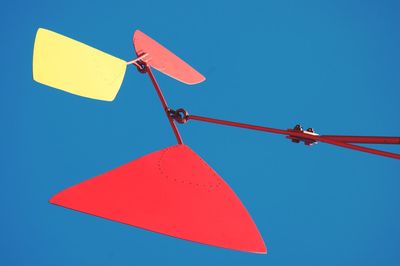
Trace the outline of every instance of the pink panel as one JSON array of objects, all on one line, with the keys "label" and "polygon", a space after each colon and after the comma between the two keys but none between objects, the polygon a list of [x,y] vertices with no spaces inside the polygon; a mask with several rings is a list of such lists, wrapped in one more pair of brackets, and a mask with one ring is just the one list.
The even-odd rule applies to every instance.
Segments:
[{"label": "pink panel", "polygon": [[133,41],[137,56],[141,56],[145,53],[149,55],[144,58],[144,60],[147,64],[161,72],[169,76],[182,82],[190,85],[199,83],[205,80],[205,77],[198,72],[188,64],[167,49],[145,34],[138,30],[136,30],[133,37]]},{"label": "pink panel", "polygon": [[186,145],[181,144],[163,149],[140,158],[106,173],[69,188],[55,195],[50,201],[51,203],[108,219],[179,238],[215,246],[249,252],[266,253],[266,248],[262,238],[250,216],[236,195],[218,174],[204,161]]}]

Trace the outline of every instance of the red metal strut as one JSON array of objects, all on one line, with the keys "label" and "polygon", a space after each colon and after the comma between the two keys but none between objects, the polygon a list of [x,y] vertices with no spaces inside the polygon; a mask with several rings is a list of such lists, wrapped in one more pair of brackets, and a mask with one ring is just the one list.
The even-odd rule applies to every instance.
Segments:
[{"label": "red metal strut", "polygon": [[183,141],[178,129],[175,124],[174,120],[170,115],[168,106],[164,96],[156,80],[154,75],[151,70],[151,67],[147,65],[147,64],[140,60],[138,61],[137,61],[135,65],[136,65],[139,72],[148,74],[156,91],[161,103],[165,113],[169,121],[171,127],[176,138],[178,144],[183,144]]},{"label": "red metal strut", "polygon": [[171,117],[179,123],[184,123],[189,120],[194,120],[211,123],[248,129],[277,134],[285,135],[296,143],[301,141],[308,145],[318,142],[323,142],[334,145],[364,152],[396,159],[400,159],[400,154],[393,153],[356,145],[350,143],[388,144],[400,144],[400,137],[387,137],[365,136],[347,136],[325,135],[319,135],[311,128],[302,131],[301,125],[297,125],[292,129],[285,130],[236,122],[188,114],[184,109],[180,109],[176,111],[172,110],[169,111]]},{"label": "red metal strut", "polygon": [[331,135],[324,135],[323,137],[329,138],[329,139],[341,142],[352,143],[361,143],[380,144],[400,144],[400,138],[398,137],[392,137],[372,136],[351,136]]}]

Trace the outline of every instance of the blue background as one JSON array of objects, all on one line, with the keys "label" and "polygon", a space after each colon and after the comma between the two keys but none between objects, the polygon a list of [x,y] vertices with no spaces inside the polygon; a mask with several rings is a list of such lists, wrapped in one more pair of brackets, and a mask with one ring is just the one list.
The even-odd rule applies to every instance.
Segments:
[{"label": "blue background", "polygon": [[[140,29],[166,46],[194,66],[208,78],[205,83],[190,87],[161,74],[155,73],[171,107],[184,107],[191,113],[287,129],[301,122],[305,128],[312,126],[321,134],[400,135],[399,113],[400,59],[400,5],[397,1],[92,1],[2,1],[0,21],[1,33],[0,145],[1,149],[0,188],[0,264],[5,265],[399,265],[400,261],[400,188],[399,161],[323,144],[311,147],[292,143],[281,136],[192,122],[180,127],[185,142],[203,157],[232,187],[249,210],[265,240],[269,250],[269,255],[250,254],[207,246],[180,240],[54,206],[47,202],[50,197],[61,190],[148,153],[174,144],[175,140],[149,79],[130,66],[116,100],[110,103],[85,99],[35,83],[32,79],[32,55],[35,32],[40,27],[47,28],[83,42],[126,60],[134,59],[131,37],[135,29]],[[399,147],[381,147],[397,152]]]}]

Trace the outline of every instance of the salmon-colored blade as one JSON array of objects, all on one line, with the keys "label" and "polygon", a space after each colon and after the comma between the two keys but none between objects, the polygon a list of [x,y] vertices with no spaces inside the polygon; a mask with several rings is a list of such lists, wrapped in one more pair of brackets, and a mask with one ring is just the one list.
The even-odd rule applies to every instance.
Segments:
[{"label": "salmon-colored blade", "polygon": [[142,32],[138,30],[136,30],[133,37],[133,42],[137,56],[141,56],[144,54],[148,54],[142,60],[152,67],[165,74],[184,83],[192,85],[202,82],[206,79],[204,76],[198,72],[188,64],[157,42]]},{"label": "salmon-colored blade", "polygon": [[236,195],[214,170],[186,145],[180,144],[147,155],[106,173],[64,190],[53,197],[50,202],[61,206],[167,235],[183,239],[220,247],[249,252],[266,253],[266,248],[262,238],[250,216]]}]

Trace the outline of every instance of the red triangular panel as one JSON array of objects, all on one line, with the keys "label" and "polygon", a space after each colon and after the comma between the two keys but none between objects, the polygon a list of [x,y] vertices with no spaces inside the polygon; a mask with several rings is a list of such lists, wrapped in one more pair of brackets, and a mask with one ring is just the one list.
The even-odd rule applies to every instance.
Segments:
[{"label": "red triangular panel", "polygon": [[50,201],[51,203],[83,212],[175,237],[220,247],[250,252],[265,253],[266,248],[261,236],[247,211],[233,191],[214,170],[186,145],[176,145],[147,155],[106,173],[69,188],[55,195]]},{"label": "red triangular panel", "polygon": [[138,30],[136,30],[133,37],[133,41],[135,49],[137,56],[141,56],[145,53],[149,55],[143,59],[150,66],[167,75],[182,82],[190,85],[199,83],[205,80],[206,78],[188,64],[157,42],[142,32]]}]

